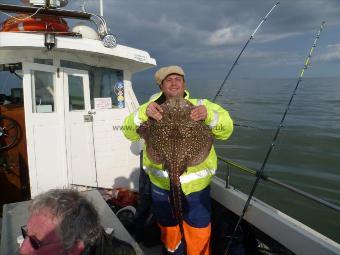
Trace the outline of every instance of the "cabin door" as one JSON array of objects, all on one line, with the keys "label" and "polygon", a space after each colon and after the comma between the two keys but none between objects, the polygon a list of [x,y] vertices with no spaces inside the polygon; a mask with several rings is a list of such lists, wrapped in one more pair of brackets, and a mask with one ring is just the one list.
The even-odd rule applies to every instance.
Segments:
[{"label": "cabin door", "polygon": [[64,120],[64,106],[60,99],[63,98],[63,80],[58,73],[58,68],[53,66],[30,63],[23,63],[23,79],[24,101],[26,129],[29,174],[31,190],[31,196],[33,197],[42,192],[52,188],[67,186],[68,180],[67,174]]},{"label": "cabin door", "polygon": [[87,71],[64,68],[62,70],[64,81],[64,93],[65,119],[67,158],[68,172],[70,184],[73,184],[89,186],[98,186],[97,181],[94,152],[93,129],[93,111],[91,111],[89,83],[89,79]]},{"label": "cabin door", "polygon": [[87,71],[64,68],[58,68],[53,66],[31,63],[23,63],[24,100],[28,154],[28,159],[31,193],[32,197],[42,192],[52,188],[60,188],[67,187],[71,184],[76,184],[88,186],[97,186],[94,155],[92,115],[90,101],[89,84],[89,80]]}]

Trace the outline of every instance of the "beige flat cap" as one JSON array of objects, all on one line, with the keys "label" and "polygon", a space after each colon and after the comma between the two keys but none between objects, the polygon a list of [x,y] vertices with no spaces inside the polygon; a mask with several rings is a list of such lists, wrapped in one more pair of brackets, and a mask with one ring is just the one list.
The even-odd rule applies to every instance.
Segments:
[{"label": "beige flat cap", "polygon": [[184,72],[182,68],[178,66],[166,66],[168,67],[163,67],[158,70],[155,74],[155,79],[157,84],[160,85],[161,85],[162,82],[168,75],[173,74],[178,74],[183,76],[183,77],[185,76]]}]

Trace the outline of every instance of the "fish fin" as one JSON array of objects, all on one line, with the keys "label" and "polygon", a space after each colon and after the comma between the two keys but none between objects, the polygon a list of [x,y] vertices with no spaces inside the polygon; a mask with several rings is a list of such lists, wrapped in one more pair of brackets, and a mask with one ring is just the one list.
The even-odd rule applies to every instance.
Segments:
[{"label": "fish fin", "polygon": [[152,146],[149,146],[147,143],[147,147],[146,149],[148,157],[155,163],[158,164],[162,163],[164,160],[162,156],[154,150]]},{"label": "fish fin", "polygon": [[200,149],[199,153],[192,158],[187,161],[187,166],[194,166],[199,164],[203,162],[208,156],[212,147],[213,143],[213,139],[211,138],[212,139],[208,139],[208,142],[204,144],[204,146]]},{"label": "fish fin", "polygon": [[151,123],[148,121],[143,123],[137,128],[136,132],[145,140],[149,140],[148,139],[150,135],[150,129]]}]

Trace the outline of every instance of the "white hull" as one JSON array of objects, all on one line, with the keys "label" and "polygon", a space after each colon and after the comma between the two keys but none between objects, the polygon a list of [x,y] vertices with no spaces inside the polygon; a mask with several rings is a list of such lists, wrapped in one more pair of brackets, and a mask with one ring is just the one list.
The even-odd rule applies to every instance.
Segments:
[{"label": "white hull", "polygon": [[[248,222],[296,254],[307,255],[333,255],[340,254],[340,244],[337,243],[280,211],[257,199],[253,198],[244,218]],[[225,182],[218,178],[214,178],[211,187],[211,197],[224,206],[224,207],[238,215],[240,215],[247,200],[248,196],[238,190],[231,188],[225,188]]]}]

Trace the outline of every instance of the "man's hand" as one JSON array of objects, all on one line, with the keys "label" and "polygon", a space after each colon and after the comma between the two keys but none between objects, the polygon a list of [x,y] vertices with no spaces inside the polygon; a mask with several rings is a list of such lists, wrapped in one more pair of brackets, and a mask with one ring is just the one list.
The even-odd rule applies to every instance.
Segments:
[{"label": "man's hand", "polygon": [[162,110],[161,106],[154,102],[151,102],[147,107],[146,111],[146,115],[149,117],[154,119],[158,121],[162,119],[162,115],[163,109]]},{"label": "man's hand", "polygon": [[201,106],[197,106],[192,109],[191,112],[190,116],[192,120],[197,121],[201,120],[205,120],[207,117],[207,110],[205,106],[203,105],[199,105]]}]

